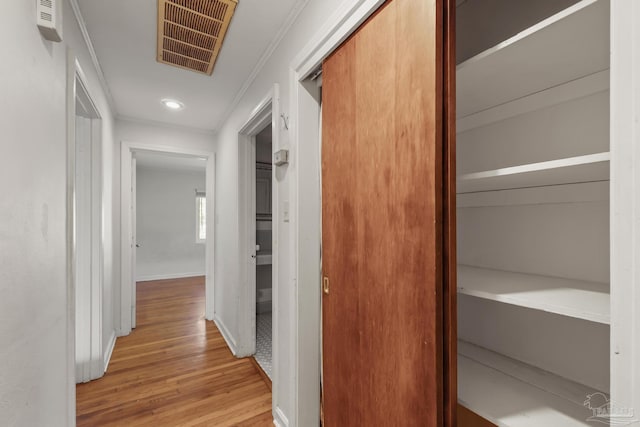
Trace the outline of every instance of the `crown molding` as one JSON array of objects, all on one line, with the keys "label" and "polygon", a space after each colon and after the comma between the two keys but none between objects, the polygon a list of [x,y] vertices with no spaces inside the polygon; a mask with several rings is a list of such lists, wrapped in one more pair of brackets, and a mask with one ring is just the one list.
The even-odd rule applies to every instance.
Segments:
[{"label": "crown molding", "polygon": [[215,132],[219,131],[221,126],[226,122],[246,93],[251,85],[255,80],[284,38],[302,11],[310,0],[298,0],[288,15],[280,29],[256,64],[254,68],[238,92],[228,108],[215,126]]},{"label": "crown molding", "polygon": [[117,115],[117,111],[115,107],[115,103],[100,64],[92,42],[87,29],[86,23],[82,14],[77,0],[68,0],[74,13],[76,21],[78,24],[98,77],[99,82],[105,94],[105,96],[114,116]]}]

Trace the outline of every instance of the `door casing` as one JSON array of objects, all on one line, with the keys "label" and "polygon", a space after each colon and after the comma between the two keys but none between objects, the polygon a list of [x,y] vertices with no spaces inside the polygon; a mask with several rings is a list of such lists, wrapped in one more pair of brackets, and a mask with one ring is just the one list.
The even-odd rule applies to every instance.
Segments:
[{"label": "door casing", "polygon": [[214,319],[215,238],[215,153],[210,151],[190,149],[176,145],[162,145],[149,143],[126,141],[121,142],[120,198],[121,242],[121,264],[119,300],[114,302],[117,310],[114,318],[119,337],[130,334],[134,323],[135,316],[133,294],[135,287],[134,273],[135,269],[133,251],[133,215],[131,203],[132,181],[133,153],[137,151],[143,151],[201,157],[206,160],[206,206],[207,216],[206,220],[207,234],[205,249],[206,276],[205,281],[205,319],[210,320]]}]

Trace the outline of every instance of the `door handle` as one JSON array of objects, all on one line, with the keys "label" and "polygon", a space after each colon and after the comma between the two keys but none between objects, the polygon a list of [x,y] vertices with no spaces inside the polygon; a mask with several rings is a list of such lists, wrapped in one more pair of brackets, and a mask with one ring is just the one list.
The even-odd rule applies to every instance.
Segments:
[{"label": "door handle", "polygon": [[139,244],[134,245],[137,247],[135,248],[139,248],[142,246]]},{"label": "door handle", "polygon": [[252,254],[251,257],[252,258],[254,259],[258,256],[256,254]]}]

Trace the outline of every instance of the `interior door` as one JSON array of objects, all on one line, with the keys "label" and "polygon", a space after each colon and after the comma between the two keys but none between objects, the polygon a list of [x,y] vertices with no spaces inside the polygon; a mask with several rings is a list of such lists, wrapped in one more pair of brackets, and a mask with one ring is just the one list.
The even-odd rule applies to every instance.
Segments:
[{"label": "interior door", "polygon": [[452,341],[447,329],[452,307],[446,299],[455,281],[449,274],[448,263],[455,262],[455,249],[448,240],[451,235],[445,228],[450,208],[448,191],[454,191],[447,165],[451,160],[446,125],[454,117],[447,104],[451,100],[446,89],[448,56],[445,47],[445,34],[448,6],[443,1],[393,0],[387,2],[323,63],[322,172],[323,315],[323,409],[325,426],[452,426],[450,385],[456,363],[449,363]]},{"label": "interior door", "polygon": [[92,225],[91,202],[92,195],[91,144],[91,119],[76,115],[75,148],[75,244],[75,279],[76,334],[75,338],[76,364],[76,383],[85,382],[91,380],[91,353],[92,333],[91,315],[92,303],[91,299],[92,265],[91,255],[92,249],[92,240],[91,231]]},{"label": "interior door", "polygon": [[136,328],[137,298],[137,274],[136,270],[137,260],[137,249],[139,246],[137,242],[137,215],[136,211],[137,207],[137,161],[134,154],[132,155],[131,178],[131,211],[132,247],[131,278],[132,287],[131,304],[131,322],[132,328]]}]

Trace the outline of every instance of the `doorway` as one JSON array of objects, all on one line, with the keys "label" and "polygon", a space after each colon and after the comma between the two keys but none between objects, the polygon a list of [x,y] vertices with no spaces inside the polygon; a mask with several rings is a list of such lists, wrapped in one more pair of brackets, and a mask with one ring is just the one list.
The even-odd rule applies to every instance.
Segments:
[{"label": "doorway", "polygon": [[238,168],[239,188],[238,203],[239,225],[239,244],[238,261],[240,288],[238,303],[239,333],[236,340],[225,334],[225,329],[218,325],[227,343],[236,357],[252,357],[256,355],[258,334],[267,345],[261,347],[266,357],[271,356],[271,367],[262,368],[271,380],[273,409],[276,414],[280,386],[278,359],[279,348],[278,333],[278,323],[282,323],[278,296],[287,282],[279,278],[279,224],[289,222],[288,213],[278,208],[279,187],[288,167],[286,162],[278,166],[272,164],[272,154],[280,149],[281,116],[280,110],[279,87],[276,83],[249,115],[245,123],[238,131]]},{"label": "doorway", "polygon": [[101,116],[89,93],[81,70],[77,64],[73,85],[75,92],[74,135],[73,194],[73,231],[74,235],[73,276],[75,287],[75,383],[82,383],[102,377],[105,369],[103,350],[102,317],[103,259],[102,183],[102,169]]},{"label": "doorway", "polygon": [[[159,146],[151,144],[123,141],[121,156],[121,257],[122,268],[120,300],[120,335],[128,335],[136,324],[136,283],[139,277],[136,269],[138,250],[146,251],[140,253],[143,262],[149,261],[146,279],[158,279],[176,276],[176,272],[164,270],[168,267],[177,267],[158,260],[158,253],[168,248],[159,248],[151,241],[147,244],[137,240],[138,228],[136,223],[137,211],[136,196],[137,167],[138,157],[143,159],[143,164],[149,161],[167,165],[197,164],[198,168],[205,170],[204,185],[193,185],[188,196],[194,213],[192,219],[188,219],[187,227],[192,227],[193,232],[184,238],[185,247],[190,245],[194,251],[204,252],[205,300],[205,318],[213,321],[214,269],[214,222],[215,156],[213,152],[186,149],[182,147]],[[181,263],[186,270],[179,272],[178,276],[186,277],[201,274],[203,271],[187,271],[191,266]],[[168,211],[165,206],[161,212]],[[201,233],[204,228],[205,234]]]},{"label": "doorway", "polygon": [[255,241],[256,255],[256,340],[254,357],[259,366],[269,379],[272,379],[272,316],[273,312],[272,287],[272,255],[273,251],[272,216],[272,195],[273,191],[272,172],[272,125],[270,124],[255,136],[255,201],[256,223]]}]

